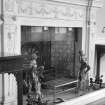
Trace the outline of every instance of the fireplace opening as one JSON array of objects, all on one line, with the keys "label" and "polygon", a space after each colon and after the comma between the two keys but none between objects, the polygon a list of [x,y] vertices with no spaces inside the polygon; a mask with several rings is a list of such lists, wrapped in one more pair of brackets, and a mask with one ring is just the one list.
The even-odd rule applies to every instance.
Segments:
[{"label": "fireplace opening", "polygon": [[[82,28],[60,27],[49,27],[43,26],[45,27],[33,26],[22,26],[21,29],[21,49],[22,55],[26,55],[27,56],[26,60],[27,64],[30,64],[30,61],[33,53],[35,53],[37,56],[36,62],[37,68],[40,67],[44,66],[44,69],[42,73],[43,75],[43,79],[42,77],[40,82],[41,86],[41,92],[44,99],[51,100],[48,102],[55,102],[54,100],[59,97],[60,97],[60,94],[65,93],[65,99],[67,94],[66,92],[76,87],[77,83],[77,79],[78,73],[80,67],[79,58],[79,53],[77,53],[81,50],[82,44]],[[27,83],[29,75],[31,71],[27,66],[25,67],[29,70],[24,70],[23,75],[23,80]],[[23,86],[23,91],[25,95],[27,92],[27,90],[24,91],[24,87]],[[71,96],[72,99],[73,96]],[[71,99],[70,98],[70,97],[67,98]]]}]

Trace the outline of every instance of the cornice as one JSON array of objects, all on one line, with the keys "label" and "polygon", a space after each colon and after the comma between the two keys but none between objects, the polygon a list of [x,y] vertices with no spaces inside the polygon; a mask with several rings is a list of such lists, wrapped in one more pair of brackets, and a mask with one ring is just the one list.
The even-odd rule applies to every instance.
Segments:
[{"label": "cornice", "polygon": [[87,5],[87,0],[46,0],[44,1],[56,2],[69,4],[75,5],[79,5],[83,6]]},{"label": "cornice", "polygon": [[[87,6],[88,4],[88,0],[31,0],[30,1],[37,2],[51,2],[65,4],[75,5],[82,6]],[[105,0],[93,0],[93,7],[95,7],[99,8],[103,6],[105,4]],[[18,2],[22,0],[16,0]],[[28,1],[30,0],[24,0],[24,1]]]},{"label": "cornice", "polygon": [[[43,0],[43,1],[56,2],[70,4],[74,5],[87,6],[88,4],[88,0]],[[93,7],[97,7],[98,8],[102,7],[105,3],[105,0],[93,0]]]}]

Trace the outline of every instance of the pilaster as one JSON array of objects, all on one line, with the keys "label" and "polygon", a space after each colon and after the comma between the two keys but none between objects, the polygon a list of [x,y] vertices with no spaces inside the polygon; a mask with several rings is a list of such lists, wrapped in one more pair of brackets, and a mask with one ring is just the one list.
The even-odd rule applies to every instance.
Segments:
[{"label": "pilaster", "polygon": [[[1,42],[0,46],[1,44],[0,50],[1,48],[2,56],[9,56],[20,55],[20,37],[18,35],[17,20],[15,14],[16,16],[15,7],[15,0],[3,0],[2,9],[3,9],[2,12],[2,29],[1,36],[0,36],[2,40],[0,42]],[[3,83],[0,86],[0,91],[2,90],[2,92],[1,91],[0,94],[1,97],[1,93],[2,93],[2,97],[1,101],[2,105],[17,105],[17,81],[15,75],[11,73],[10,74],[8,73],[4,73],[3,75],[2,73],[2,78],[1,80],[1,75],[0,77],[0,81],[3,80],[0,83],[0,84]]]},{"label": "pilaster", "polygon": [[90,32],[89,39],[89,43],[88,41],[89,50],[88,48],[89,52],[88,50],[89,56],[89,64],[91,68],[90,72],[89,73],[90,78],[91,77],[95,77],[94,71],[95,67],[94,69],[95,59],[95,48],[94,39],[96,35],[96,12],[98,8],[94,7],[91,8],[90,17],[90,26],[89,24],[90,29],[89,32],[90,30],[89,34]]}]

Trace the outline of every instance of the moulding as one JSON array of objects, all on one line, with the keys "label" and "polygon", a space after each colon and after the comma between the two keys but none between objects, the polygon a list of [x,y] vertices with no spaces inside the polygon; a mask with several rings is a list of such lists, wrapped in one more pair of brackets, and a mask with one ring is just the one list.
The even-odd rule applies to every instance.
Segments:
[{"label": "moulding", "polygon": [[87,0],[75,0],[77,1],[73,0],[45,0],[48,1],[55,2],[64,3],[76,5],[80,5],[85,6],[87,4]]},{"label": "moulding", "polygon": [[[45,0],[48,1],[55,2],[64,3],[76,5],[87,6],[88,2],[88,0],[75,0],[77,1],[73,0]],[[103,5],[104,3],[105,5],[105,1],[103,0],[93,0],[93,6],[96,7],[102,7]]]}]

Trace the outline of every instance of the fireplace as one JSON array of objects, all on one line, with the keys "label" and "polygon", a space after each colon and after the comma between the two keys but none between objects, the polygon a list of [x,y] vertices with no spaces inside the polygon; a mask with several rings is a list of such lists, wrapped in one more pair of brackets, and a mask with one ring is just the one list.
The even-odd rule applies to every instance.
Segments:
[{"label": "fireplace", "polygon": [[[22,26],[21,29],[21,47],[22,55],[26,55],[28,56],[27,61],[29,63],[30,58],[33,53],[36,53],[38,57],[37,62],[38,67],[43,65],[44,67],[44,73],[43,71],[44,79],[44,86],[42,86],[42,93],[44,90],[44,96],[48,98],[50,94],[54,95],[55,92],[53,91],[57,91],[56,93],[58,94],[61,89],[62,91],[62,88],[67,88],[67,87],[72,88],[76,86],[77,81],[77,77],[79,66],[80,66],[79,61],[79,55],[78,53],[80,49],[81,51],[82,39],[82,29],[80,28],[76,28],[58,27],[49,27],[43,26],[45,27],[33,26]],[[26,77],[27,74],[24,71],[23,76],[24,77]],[[54,98],[56,96],[50,96]],[[70,85],[69,86],[66,87],[66,85]],[[72,83],[72,87],[70,84]],[[47,93],[47,96],[46,95]]]}]

